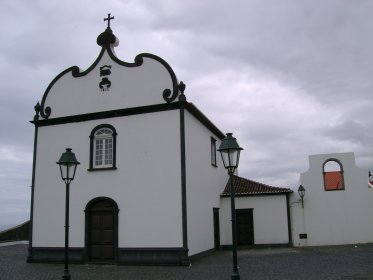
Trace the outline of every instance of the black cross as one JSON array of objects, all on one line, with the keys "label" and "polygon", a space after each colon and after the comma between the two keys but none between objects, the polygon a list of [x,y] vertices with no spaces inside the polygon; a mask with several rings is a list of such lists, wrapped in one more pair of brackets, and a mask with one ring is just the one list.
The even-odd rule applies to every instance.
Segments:
[{"label": "black cross", "polygon": [[114,19],[114,15],[113,17],[110,17],[111,14],[109,12],[108,17],[109,18],[104,18],[104,21],[108,21],[108,28],[110,28],[110,20]]}]

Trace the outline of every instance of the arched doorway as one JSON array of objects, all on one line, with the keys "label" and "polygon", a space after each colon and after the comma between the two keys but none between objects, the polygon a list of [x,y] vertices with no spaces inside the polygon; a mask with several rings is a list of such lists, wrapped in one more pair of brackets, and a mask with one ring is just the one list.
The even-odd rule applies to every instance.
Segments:
[{"label": "arched doorway", "polygon": [[100,197],[92,200],[88,203],[85,210],[86,224],[86,243],[85,247],[86,251],[86,260],[90,262],[114,262],[117,260],[118,242],[118,207],[115,201],[106,197]]}]

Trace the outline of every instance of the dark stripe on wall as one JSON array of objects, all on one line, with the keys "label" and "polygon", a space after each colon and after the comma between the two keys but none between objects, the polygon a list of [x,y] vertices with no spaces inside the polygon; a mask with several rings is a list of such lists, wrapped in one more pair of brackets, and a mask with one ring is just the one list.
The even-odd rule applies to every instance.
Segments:
[{"label": "dark stripe on wall", "polygon": [[[270,193],[255,193],[247,194],[243,193],[239,194],[235,194],[235,197],[242,197],[259,196],[265,196],[282,195],[286,195],[292,193],[292,191],[288,192],[284,192]],[[219,196],[222,197],[230,197],[230,194],[223,194]]]},{"label": "dark stripe on wall", "polygon": [[[118,264],[139,265],[168,265],[189,266],[190,264],[187,251],[183,248],[120,248],[118,255]],[[184,260],[188,260],[187,262]]]},{"label": "dark stripe on wall", "polygon": [[185,102],[185,105],[184,105],[187,110],[203,124],[221,140],[222,139],[225,137],[225,134],[218,129],[196,106],[193,103]]},{"label": "dark stripe on wall", "polygon": [[[288,243],[275,243],[271,244],[255,244],[251,246],[238,246],[238,248],[247,249],[251,248],[254,249],[277,248],[284,248],[288,247]],[[221,250],[232,250],[232,245],[221,245]]]},{"label": "dark stripe on wall", "polygon": [[33,121],[39,126],[44,126],[64,124],[68,123],[81,122],[93,120],[103,119],[117,117],[135,115],[139,114],[159,112],[163,111],[172,110],[180,108],[180,104],[176,103],[171,103],[167,104],[161,104],[130,108],[115,110],[106,111],[90,113],[70,116],[49,119],[43,120]]},{"label": "dark stripe on wall", "polygon": [[176,102],[136,107],[106,111],[83,114],[63,117],[30,121],[38,126],[46,126],[88,121],[102,119],[133,115],[158,112],[179,109],[183,107],[195,117],[212,132],[222,140],[225,136],[199,109],[194,106],[194,104],[183,101],[178,101],[180,102]]},{"label": "dark stripe on wall", "polygon": [[[117,254],[117,264],[134,265],[164,265],[189,266],[190,262],[184,262],[188,258],[187,251],[183,248],[119,248]],[[34,256],[31,262],[36,263],[64,263],[64,248],[60,247],[34,247]],[[78,248],[69,248],[69,262],[74,263],[85,263],[84,248],[76,247]]]},{"label": "dark stripe on wall", "polygon": [[[31,193],[30,210],[30,218],[29,239],[29,246],[28,251],[27,262],[32,262],[33,252],[32,248],[33,244],[33,220],[34,200],[35,179],[36,165],[37,148],[38,136],[38,127],[39,126],[35,125],[34,136],[33,158],[32,171]],[[39,118],[39,113],[36,109],[36,116],[35,114],[34,119],[36,122]]]},{"label": "dark stripe on wall", "polygon": [[[33,256],[31,260],[28,262],[37,263],[63,263],[64,261],[64,248],[62,247],[34,247],[33,250]],[[84,263],[84,248],[74,248],[70,247],[69,250],[69,263]]]},{"label": "dark stripe on wall", "polygon": [[[186,165],[185,142],[185,116],[184,107],[180,108],[180,147],[181,169],[181,188],[182,210],[182,232],[183,246],[184,250],[188,251],[188,247],[187,224],[187,212],[186,189]],[[185,260],[185,262],[189,262],[189,260]]]},{"label": "dark stripe on wall", "polygon": [[289,199],[290,193],[287,193],[286,196],[287,215],[288,233],[288,243],[289,247],[291,247],[293,246],[292,235],[292,227],[291,223],[290,208],[290,201]]}]

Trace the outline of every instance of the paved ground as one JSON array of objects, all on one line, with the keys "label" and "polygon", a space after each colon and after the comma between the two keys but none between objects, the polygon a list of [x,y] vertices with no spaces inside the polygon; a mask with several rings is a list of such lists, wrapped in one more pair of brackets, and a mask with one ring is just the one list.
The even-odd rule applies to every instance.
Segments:
[{"label": "paved ground", "polygon": [[[256,280],[269,279],[294,279],[298,280],[303,279],[327,280],[331,279],[352,280],[373,280],[373,244],[368,245],[352,246],[317,247],[300,249],[292,248],[240,250],[238,256],[238,260],[240,268],[241,279],[252,279]],[[215,280],[230,279],[231,267],[231,253],[227,251],[218,251],[194,261],[191,267],[120,266],[110,265],[70,265],[70,270],[73,280],[106,280],[129,279],[153,280],[162,279],[172,280],[191,279]],[[63,264],[32,264],[26,263],[27,245],[0,246],[0,280],[19,280],[23,279],[38,280],[61,279],[63,272]]]}]

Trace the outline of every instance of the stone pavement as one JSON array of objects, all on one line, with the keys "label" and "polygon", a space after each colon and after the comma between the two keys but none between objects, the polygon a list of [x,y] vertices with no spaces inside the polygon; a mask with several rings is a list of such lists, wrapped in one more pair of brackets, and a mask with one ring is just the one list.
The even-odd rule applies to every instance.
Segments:
[{"label": "stone pavement", "polygon": [[[238,260],[242,280],[251,279],[257,280],[268,279],[294,279],[298,280],[303,279],[327,280],[331,279],[350,280],[373,280],[373,244],[366,245],[333,246],[323,247],[299,248],[255,249],[246,249],[238,251]],[[153,280],[162,279],[172,280],[191,279],[215,280],[230,279],[232,264],[231,251],[217,251],[193,261],[192,267],[152,266],[127,266],[105,265],[70,265],[70,272],[73,280],[106,280],[129,279]],[[23,279],[38,280],[61,279],[63,274],[63,264],[46,264],[26,263],[27,245],[13,245],[0,247],[0,280],[19,280]]]}]

